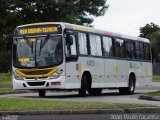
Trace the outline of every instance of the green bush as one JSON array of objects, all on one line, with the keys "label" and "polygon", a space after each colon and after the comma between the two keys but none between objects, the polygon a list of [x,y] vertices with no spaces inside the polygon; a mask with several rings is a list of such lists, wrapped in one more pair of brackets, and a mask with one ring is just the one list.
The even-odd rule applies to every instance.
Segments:
[{"label": "green bush", "polygon": [[12,59],[12,54],[11,50],[9,51],[1,51],[0,54],[0,73],[9,73],[7,72],[11,71]]},{"label": "green bush", "polygon": [[0,83],[3,82],[12,82],[11,79],[11,74],[9,73],[0,73]]}]

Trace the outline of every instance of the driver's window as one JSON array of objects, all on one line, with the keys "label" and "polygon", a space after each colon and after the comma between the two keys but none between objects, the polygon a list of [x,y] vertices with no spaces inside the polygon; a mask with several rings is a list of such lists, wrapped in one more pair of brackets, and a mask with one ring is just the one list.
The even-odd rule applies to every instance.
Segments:
[{"label": "driver's window", "polygon": [[70,35],[73,39],[73,43],[74,44],[70,45],[70,54],[73,55],[77,55],[76,43],[76,39],[74,35]]}]

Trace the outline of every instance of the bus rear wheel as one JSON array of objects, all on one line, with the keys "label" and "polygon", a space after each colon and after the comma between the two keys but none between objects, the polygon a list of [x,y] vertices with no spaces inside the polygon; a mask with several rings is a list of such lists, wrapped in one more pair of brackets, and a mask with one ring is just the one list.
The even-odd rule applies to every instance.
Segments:
[{"label": "bus rear wheel", "polygon": [[130,95],[134,93],[135,87],[135,77],[134,76],[130,76],[129,79],[129,86],[128,87],[124,87],[120,88],[119,89],[120,94]]},{"label": "bus rear wheel", "polygon": [[38,91],[39,93],[39,97],[45,97],[46,93],[46,91],[44,90],[40,90]]}]

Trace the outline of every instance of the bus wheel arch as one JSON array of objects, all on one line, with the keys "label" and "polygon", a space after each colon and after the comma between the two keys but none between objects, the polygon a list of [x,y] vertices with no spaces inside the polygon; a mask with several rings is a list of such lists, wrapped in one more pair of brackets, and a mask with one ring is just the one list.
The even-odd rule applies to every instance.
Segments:
[{"label": "bus wheel arch", "polygon": [[128,87],[122,87],[118,88],[120,93],[120,94],[124,94],[129,95],[134,94],[134,92],[136,84],[136,76],[134,72],[131,72],[129,76],[128,85]]},{"label": "bus wheel arch", "polygon": [[90,72],[88,71],[84,71],[82,75],[81,82],[81,88],[79,90],[79,95],[84,97],[85,95],[86,97],[86,92],[90,90],[91,89],[92,81],[92,76]]}]

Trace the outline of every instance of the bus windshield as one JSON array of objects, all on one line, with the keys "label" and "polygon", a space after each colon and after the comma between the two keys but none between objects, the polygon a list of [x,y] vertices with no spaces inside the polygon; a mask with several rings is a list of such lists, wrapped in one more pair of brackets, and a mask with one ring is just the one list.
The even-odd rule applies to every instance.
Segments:
[{"label": "bus windshield", "polygon": [[14,59],[14,63],[13,61],[14,66],[19,67],[27,67],[31,68],[40,67],[46,67],[59,65],[62,62],[63,58],[62,42],[62,38],[60,35],[56,36],[52,36],[48,35],[46,36],[40,37],[36,37],[28,38],[26,37],[15,39],[14,42],[13,50],[14,49],[13,53]]}]

